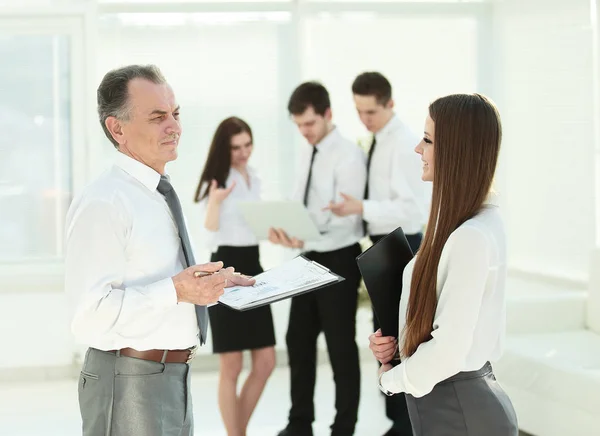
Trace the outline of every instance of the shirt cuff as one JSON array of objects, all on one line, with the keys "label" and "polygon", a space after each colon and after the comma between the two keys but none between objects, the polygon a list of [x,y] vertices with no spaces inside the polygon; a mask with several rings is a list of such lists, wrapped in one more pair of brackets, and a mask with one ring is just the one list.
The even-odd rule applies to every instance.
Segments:
[{"label": "shirt cuff", "polygon": [[372,200],[363,200],[362,202],[362,206],[363,210],[362,217],[363,220],[369,222],[372,220],[373,214],[374,213],[373,208],[374,205]]},{"label": "shirt cuff", "polygon": [[378,386],[379,388],[385,395],[390,396],[394,395],[394,394],[383,386],[383,377],[388,374],[391,370],[384,373],[380,374],[378,378]]},{"label": "shirt cuff", "polygon": [[304,244],[303,249],[302,247],[301,252],[306,252],[313,251],[317,246],[318,248],[318,243],[316,243],[313,241],[305,241]]},{"label": "shirt cuff", "polygon": [[178,304],[177,295],[173,281],[171,277],[152,283],[146,287],[146,294],[151,298],[154,305],[158,308],[167,308],[176,306]]}]

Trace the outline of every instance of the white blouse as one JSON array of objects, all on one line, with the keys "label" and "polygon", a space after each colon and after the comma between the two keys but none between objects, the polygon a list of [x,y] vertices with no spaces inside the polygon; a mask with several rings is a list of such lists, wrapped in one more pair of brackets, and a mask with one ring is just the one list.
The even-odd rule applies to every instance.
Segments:
[{"label": "white blouse", "polygon": [[[402,363],[383,374],[380,380],[380,390],[395,393],[404,392],[418,398],[430,393],[436,384],[462,371],[471,371],[479,369],[487,362],[499,359],[502,353],[505,336],[505,283],[507,270],[505,232],[503,223],[497,206],[489,201],[477,215],[464,223],[451,234],[443,248],[437,278],[438,303],[433,322],[432,339],[421,344],[412,356],[402,359]],[[402,345],[402,333],[406,323],[406,313],[415,258],[407,266],[403,274],[403,290],[399,309],[400,348]]]},{"label": "white blouse", "polygon": [[[249,185],[245,178],[239,171],[232,167],[224,187],[228,188],[235,181],[236,185],[226,199],[221,203],[219,215],[219,229],[216,231],[210,231],[204,227],[208,197],[206,197],[199,203],[202,209],[201,218],[201,245],[215,252],[218,246],[252,246],[258,244],[258,240],[247,224],[239,208],[239,203],[246,201],[260,201],[261,197],[261,182],[255,170],[248,165]],[[200,192],[204,192],[205,186],[203,186]]]}]

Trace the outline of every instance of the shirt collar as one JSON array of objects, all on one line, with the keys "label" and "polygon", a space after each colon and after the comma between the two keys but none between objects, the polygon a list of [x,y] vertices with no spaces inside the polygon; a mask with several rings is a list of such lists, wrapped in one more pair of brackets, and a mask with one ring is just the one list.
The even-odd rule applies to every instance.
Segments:
[{"label": "shirt collar", "polygon": [[[242,173],[237,169],[235,167],[231,166],[230,169],[230,175],[233,174],[239,177],[243,177]],[[247,165],[246,168],[246,170],[249,176],[251,177],[255,175],[255,172],[253,168],[249,165]]]},{"label": "shirt collar", "polygon": [[[160,181],[161,175],[153,169],[139,161],[132,158],[121,152],[117,152],[117,156],[115,160],[115,165],[143,184],[145,186],[151,191],[155,192]],[[166,175],[168,179],[170,176]]]},{"label": "shirt collar", "polygon": [[376,133],[375,132],[375,137],[379,140],[388,135],[389,133],[402,126],[402,123],[398,117],[394,114],[390,120],[389,120],[385,126]]},{"label": "shirt collar", "polygon": [[486,199],[484,200],[484,204],[486,205],[499,206],[500,201],[499,197],[499,193],[498,193],[492,189],[487,195]]},{"label": "shirt collar", "polygon": [[328,148],[331,144],[335,143],[339,138],[340,134],[336,126],[334,126],[332,130],[316,145],[318,151],[323,151]]}]

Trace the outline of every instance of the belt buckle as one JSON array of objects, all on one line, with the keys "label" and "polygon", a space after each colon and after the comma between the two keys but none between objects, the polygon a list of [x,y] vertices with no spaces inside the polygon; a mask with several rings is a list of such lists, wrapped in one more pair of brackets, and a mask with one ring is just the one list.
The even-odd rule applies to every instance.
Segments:
[{"label": "belt buckle", "polygon": [[198,347],[196,344],[194,347],[190,348],[190,352],[186,361],[184,362],[189,365],[190,363],[194,358],[196,354]]}]

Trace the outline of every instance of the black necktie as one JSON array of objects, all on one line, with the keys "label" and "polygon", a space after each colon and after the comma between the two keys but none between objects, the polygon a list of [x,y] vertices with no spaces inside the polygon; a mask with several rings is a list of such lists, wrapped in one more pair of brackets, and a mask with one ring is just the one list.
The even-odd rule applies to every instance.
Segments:
[{"label": "black necktie", "polygon": [[[187,267],[195,265],[195,261],[186,227],[184,222],[182,210],[178,197],[173,187],[170,183],[166,176],[162,175],[157,189],[164,197],[176,223]],[[205,343],[207,335],[208,319],[208,312],[206,306],[200,306],[196,305],[195,307],[200,334],[201,344]]]},{"label": "black necktie", "polygon": [[317,147],[313,145],[313,152],[311,157],[310,166],[306,183],[303,201],[304,205],[307,206],[308,202],[308,197],[310,186],[312,174],[313,165],[317,151]]},{"label": "black necktie", "polygon": [[[367,164],[367,171],[365,188],[363,197],[366,201],[369,197],[369,185],[370,167],[372,159],[376,144],[376,137],[374,136],[369,150]],[[367,233],[367,223],[364,219],[362,222],[363,228],[363,233],[366,237]]]}]

